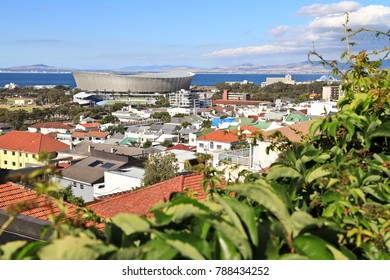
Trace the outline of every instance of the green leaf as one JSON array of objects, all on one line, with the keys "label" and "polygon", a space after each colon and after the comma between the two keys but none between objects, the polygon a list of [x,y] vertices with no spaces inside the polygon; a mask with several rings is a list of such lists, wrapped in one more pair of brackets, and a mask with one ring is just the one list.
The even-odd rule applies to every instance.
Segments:
[{"label": "green leaf", "polygon": [[331,191],[328,191],[322,195],[321,198],[321,205],[326,205],[332,202],[338,201],[338,200],[342,199],[342,195],[340,193]]},{"label": "green leaf", "polygon": [[225,260],[241,260],[240,255],[232,242],[222,234],[220,232],[216,232],[216,234],[219,244],[220,252],[220,256],[217,256],[218,259]]},{"label": "green leaf", "polygon": [[325,241],[318,237],[313,235],[306,235],[300,236],[294,239],[293,244],[294,249],[300,254],[306,256],[312,260],[330,260],[334,259],[332,254],[327,247],[328,244]]},{"label": "green leaf", "polygon": [[340,251],[336,249],[336,248],[329,244],[326,244],[326,248],[328,248],[331,252],[332,253],[335,260],[349,260],[349,258]]},{"label": "green leaf", "polygon": [[122,230],[126,235],[130,235],[137,232],[143,232],[148,231],[150,227],[149,223],[145,221],[146,220],[136,215],[128,213],[121,213],[119,214],[118,214],[112,218],[112,223],[114,224]]},{"label": "green leaf", "polygon": [[300,211],[296,211],[291,215],[291,219],[293,228],[293,237],[297,236],[301,231],[303,229],[306,227],[317,223],[315,219],[309,214],[305,212]]},{"label": "green leaf", "polygon": [[319,178],[322,177],[332,174],[332,171],[328,168],[327,167],[322,165],[322,166],[319,167],[309,172],[306,178],[306,182],[309,183],[310,183]]},{"label": "green leaf", "polygon": [[337,209],[337,205],[335,203],[331,203],[333,204],[328,205],[324,211],[323,210],[322,216],[325,217],[329,217],[327,218],[333,217],[335,212]]},{"label": "green leaf", "polygon": [[302,177],[301,173],[300,173],[295,169],[291,167],[282,165],[273,165],[269,170],[267,173],[267,179],[272,180],[282,178],[298,178]]},{"label": "green leaf", "polygon": [[316,119],[312,121],[309,128],[309,132],[311,136],[314,136],[317,131],[320,127],[323,122],[323,120],[321,119]]},{"label": "green leaf", "polygon": [[213,225],[216,230],[220,232],[224,236],[231,241],[231,242],[238,250],[245,260],[246,259],[251,259],[252,255],[252,250],[247,238],[240,233],[240,231],[226,222],[222,221],[218,221],[209,219],[208,221]]},{"label": "green leaf", "polygon": [[85,237],[64,236],[64,238],[55,240],[50,244],[42,248],[38,253],[39,258],[43,260],[91,260],[99,258],[99,253],[88,247],[94,245],[101,244],[101,241],[96,240]]},{"label": "green leaf", "polygon": [[142,248],[142,251],[146,253],[142,259],[151,260],[170,260],[174,258],[178,254],[178,250],[173,247],[169,246],[167,246],[167,243],[163,240],[159,238],[158,238],[151,240],[145,244]]},{"label": "green leaf", "polygon": [[200,215],[209,213],[205,209],[201,209],[196,203],[182,203],[184,204],[179,204],[173,205],[168,208],[165,213],[172,216],[172,221],[176,223],[180,223],[181,222],[188,217]]},{"label": "green leaf", "polygon": [[[238,215],[239,219],[241,219],[245,225],[248,230],[251,239],[253,244],[257,246],[258,244],[258,233],[255,213],[254,208],[247,205],[231,197],[224,197],[223,199],[224,203],[229,205]],[[244,230],[243,234],[246,234]]]},{"label": "green leaf", "polygon": [[390,137],[390,119],[386,119],[384,122],[371,133],[370,134],[370,139],[378,137]]},{"label": "green leaf", "polygon": [[254,184],[246,183],[248,184],[234,185],[226,187],[229,191],[233,191],[240,195],[245,196],[257,202],[262,205],[276,216],[284,226],[291,233],[291,226],[290,215],[287,206],[271,187],[264,181],[259,181]]},{"label": "green leaf", "polygon": [[13,254],[18,250],[27,244],[27,241],[12,241],[0,246],[0,254],[1,252],[0,259],[3,260],[9,260],[13,259]]},{"label": "green leaf", "polygon": [[207,249],[208,247],[204,240],[201,240],[193,236],[186,235],[185,233],[178,233],[166,234],[159,232],[155,232],[156,235],[168,245],[174,248],[183,256],[193,260],[203,260],[205,259],[196,246],[201,246],[203,250]]}]

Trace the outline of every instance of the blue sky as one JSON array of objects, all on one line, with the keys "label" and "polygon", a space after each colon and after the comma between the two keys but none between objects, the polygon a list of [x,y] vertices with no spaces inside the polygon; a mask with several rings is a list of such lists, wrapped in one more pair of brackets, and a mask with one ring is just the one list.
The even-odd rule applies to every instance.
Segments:
[{"label": "blue sky", "polygon": [[[250,63],[258,65],[271,65],[305,61],[314,43],[318,51],[330,59],[338,58],[344,48],[340,41],[343,35],[342,28],[345,10],[350,12],[351,27],[365,26],[386,31],[390,29],[390,0],[366,1],[348,1],[296,0],[292,1],[228,0],[200,0],[196,1],[172,0],[144,0],[140,1],[120,0],[69,0],[65,1],[34,0],[13,0],[0,3],[1,16],[0,43],[0,67],[29,65],[41,63],[54,66],[84,69],[118,69],[124,67],[138,65],[189,65],[199,67],[229,66]],[[361,48],[369,48],[390,43],[377,40],[371,37],[364,37],[360,44]]]}]

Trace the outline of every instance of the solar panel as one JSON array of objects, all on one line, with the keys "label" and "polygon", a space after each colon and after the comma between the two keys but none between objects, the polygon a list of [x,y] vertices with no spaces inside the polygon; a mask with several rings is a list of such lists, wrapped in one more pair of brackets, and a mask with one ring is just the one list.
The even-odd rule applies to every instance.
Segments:
[{"label": "solar panel", "polygon": [[109,169],[107,168],[110,168],[115,165],[115,164],[108,162],[106,162],[106,163],[101,166],[101,167]]},{"label": "solar panel", "polygon": [[89,164],[88,166],[93,167],[97,166],[100,162],[101,164],[101,161],[99,160],[95,160],[95,161]]}]

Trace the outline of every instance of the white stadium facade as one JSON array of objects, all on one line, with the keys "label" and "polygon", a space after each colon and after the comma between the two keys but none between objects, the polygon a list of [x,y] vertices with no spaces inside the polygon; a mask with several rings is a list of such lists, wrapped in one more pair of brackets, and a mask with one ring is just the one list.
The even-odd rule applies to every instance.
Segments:
[{"label": "white stadium facade", "polygon": [[72,72],[77,87],[81,90],[89,92],[124,93],[166,93],[179,91],[180,89],[189,90],[194,74],[190,72],[166,72],[152,73],[130,74],[118,74],[98,72]]}]

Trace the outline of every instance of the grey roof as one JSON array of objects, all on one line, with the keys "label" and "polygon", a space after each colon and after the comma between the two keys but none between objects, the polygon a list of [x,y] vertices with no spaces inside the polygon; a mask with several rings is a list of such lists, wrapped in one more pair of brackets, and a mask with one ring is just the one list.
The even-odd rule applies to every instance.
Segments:
[{"label": "grey roof", "polygon": [[96,143],[92,143],[88,141],[82,141],[76,145],[71,149],[69,148],[62,152],[74,155],[90,156],[91,154],[90,150],[91,148],[99,151],[103,151],[123,155],[131,156],[135,156],[144,154],[144,149],[135,147],[129,147],[121,145],[115,145]]},{"label": "grey roof", "polygon": [[[67,168],[62,171],[62,177],[76,181],[84,182],[90,184],[102,183],[104,180],[104,172],[110,170],[114,170],[124,166],[128,163],[127,162],[101,158],[91,156]],[[105,164],[108,164],[109,168],[105,168]]]},{"label": "grey roof", "polygon": [[184,135],[183,134],[195,133],[199,131],[199,129],[193,128],[192,128],[186,127],[188,128],[184,128],[180,130],[180,134]]},{"label": "grey roof", "polygon": [[131,133],[135,133],[144,132],[142,131],[147,130],[151,127],[149,126],[145,126],[135,125],[131,125],[133,126],[128,126],[126,130],[126,131]]},{"label": "grey roof", "polygon": [[189,121],[184,118],[172,117],[170,122],[173,123],[180,124],[187,121],[187,122]]},{"label": "grey roof", "polygon": [[119,133],[115,133],[112,137],[108,138],[105,142],[104,140],[104,144],[112,145],[119,144],[120,141],[125,137],[124,134]]},{"label": "grey roof", "polygon": [[110,173],[119,174],[128,177],[140,179],[143,179],[145,173],[145,169],[144,168],[136,167],[130,167],[128,168],[122,168],[117,170],[109,171]]},{"label": "grey roof", "polygon": [[158,132],[162,129],[163,125],[164,124],[152,124],[148,130],[150,131],[157,132]]},{"label": "grey roof", "polygon": [[173,132],[178,131],[181,127],[180,125],[176,124],[167,123],[163,125],[162,128],[161,128],[164,134],[171,134]]}]

